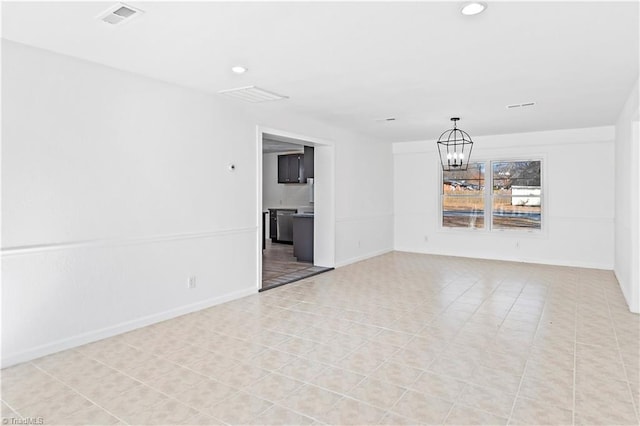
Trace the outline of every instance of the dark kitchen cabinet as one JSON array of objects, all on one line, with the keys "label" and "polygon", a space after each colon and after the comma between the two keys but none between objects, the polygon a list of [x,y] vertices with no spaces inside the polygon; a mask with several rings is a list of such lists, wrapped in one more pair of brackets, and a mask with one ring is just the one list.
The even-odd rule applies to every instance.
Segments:
[{"label": "dark kitchen cabinet", "polygon": [[314,214],[295,214],[293,217],[293,234],[294,256],[301,262],[309,262],[313,263],[314,226]]},{"label": "dark kitchen cabinet", "polygon": [[304,176],[304,154],[287,154],[285,155],[278,155],[278,183],[288,184],[289,183],[302,183],[305,181]]},{"label": "dark kitchen cabinet", "polygon": [[304,164],[304,182],[306,182],[308,178],[314,178],[314,148],[310,146],[304,146],[304,156],[303,160]]}]

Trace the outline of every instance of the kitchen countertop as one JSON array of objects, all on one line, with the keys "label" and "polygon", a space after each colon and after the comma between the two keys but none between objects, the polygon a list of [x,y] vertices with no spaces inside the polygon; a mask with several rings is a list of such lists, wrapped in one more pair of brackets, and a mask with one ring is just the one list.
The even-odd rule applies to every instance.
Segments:
[{"label": "kitchen countertop", "polygon": [[269,207],[264,209],[267,210],[294,210],[298,211],[309,212],[309,210],[312,210],[310,213],[314,213],[313,212],[313,206],[278,206],[276,207]]}]

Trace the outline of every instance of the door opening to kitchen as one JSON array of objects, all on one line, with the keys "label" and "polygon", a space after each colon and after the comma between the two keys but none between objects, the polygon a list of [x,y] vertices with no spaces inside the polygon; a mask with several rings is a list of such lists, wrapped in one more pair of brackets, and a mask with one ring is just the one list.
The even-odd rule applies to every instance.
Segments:
[{"label": "door opening to kitchen", "polygon": [[314,265],[314,217],[315,207],[314,192],[315,164],[314,148],[310,142],[266,133],[262,133],[262,272],[261,291],[299,280],[332,269]]}]

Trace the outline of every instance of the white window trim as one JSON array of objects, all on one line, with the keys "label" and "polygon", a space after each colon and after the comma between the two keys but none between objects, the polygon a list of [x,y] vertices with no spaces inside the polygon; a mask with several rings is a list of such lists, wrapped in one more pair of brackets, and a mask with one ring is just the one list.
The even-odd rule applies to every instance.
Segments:
[{"label": "white window trim", "polygon": [[[489,235],[518,236],[517,237],[529,236],[533,238],[546,238],[548,235],[548,202],[549,196],[548,191],[546,167],[547,159],[545,154],[537,154],[536,155],[481,158],[474,158],[470,159],[469,163],[485,163],[485,186],[483,195],[484,199],[484,220],[485,224],[484,228],[461,228],[447,227],[443,225],[442,185],[443,179],[443,172],[439,157],[437,160],[437,166],[439,173],[437,196],[438,214],[438,231],[444,233],[462,234],[477,233]],[[541,225],[540,229],[525,229],[521,228],[503,229],[494,229],[492,225],[493,193],[492,195],[493,181],[493,163],[502,162],[516,162],[519,161],[541,161]]]}]

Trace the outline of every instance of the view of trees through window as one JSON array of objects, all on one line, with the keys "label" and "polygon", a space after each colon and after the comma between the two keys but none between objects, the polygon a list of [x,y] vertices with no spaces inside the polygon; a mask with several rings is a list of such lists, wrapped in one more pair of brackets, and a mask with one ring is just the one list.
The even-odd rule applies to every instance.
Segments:
[{"label": "view of trees through window", "polygon": [[[533,161],[505,161],[469,163],[468,171],[443,172],[442,201],[442,223],[443,227],[462,228],[485,228],[485,205],[490,206],[491,229],[540,229],[542,209],[541,160]],[[485,168],[489,165],[491,184],[491,191],[485,190]],[[490,197],[490,201],[485,203],[486,197]]]}]

